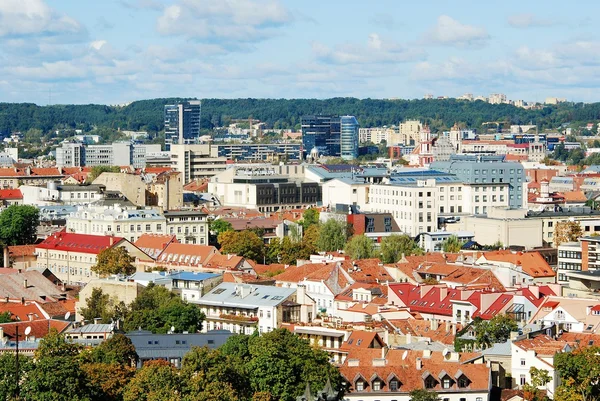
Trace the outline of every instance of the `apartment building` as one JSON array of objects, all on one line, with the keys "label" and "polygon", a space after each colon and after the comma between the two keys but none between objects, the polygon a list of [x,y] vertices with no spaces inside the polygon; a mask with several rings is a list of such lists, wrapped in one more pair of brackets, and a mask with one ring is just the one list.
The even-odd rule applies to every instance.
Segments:
[{"label": "apartment building", "polygon": [[109,144],[95,145],[88,145],[80,142],[72,143],[66,142],[56,149],[56,167],[104,166],[132,166],[135,168],[142,168],[146,166],[146,155],[161,151],[161,146],[158,144],[142,144],[126,141]]},{"label": "apartment building", "polygon": [[183,174],[183,183],[185,184],[190,182],[212,177],[226,169],[227,165],[227,158],[218,155],[218,150],[209,144],[174,144],[170,146],[170,158],[172,167]]},{"label": "apartment building", "polygon": [[204,245],[208,244],[208,237],[209,233],[208,226],[207,214],[200,210],[167,210],[163,212],[166,220],[166,227],[164,234],[175,235],[178,241],[183,244],[197,244]]}]

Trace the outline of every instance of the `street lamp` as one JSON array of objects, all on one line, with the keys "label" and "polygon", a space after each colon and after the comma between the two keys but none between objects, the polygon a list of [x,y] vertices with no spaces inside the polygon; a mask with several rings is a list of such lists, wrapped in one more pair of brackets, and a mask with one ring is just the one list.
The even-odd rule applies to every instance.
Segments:
[{"label": "street lamp", "polygon": [[[19,367],[19,326],[17,323],[16,328],[16,361],[15,365],[16,371],[16,382],[17,398],[20,394],[20,382],[19,378],[20,374]],[[26,338],[31,332],[31,328],[29,325],[25,330],[25,334]]]}]

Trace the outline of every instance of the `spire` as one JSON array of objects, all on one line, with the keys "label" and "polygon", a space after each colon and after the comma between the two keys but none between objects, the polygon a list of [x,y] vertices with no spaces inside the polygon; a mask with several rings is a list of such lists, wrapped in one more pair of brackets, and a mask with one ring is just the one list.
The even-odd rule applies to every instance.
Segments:
[{"label": "spire", "polygon": [[307,381],[306,386],[304,393],[296,398],[296,401],[311,401],[313,400],[311,392],[310,384]]}]

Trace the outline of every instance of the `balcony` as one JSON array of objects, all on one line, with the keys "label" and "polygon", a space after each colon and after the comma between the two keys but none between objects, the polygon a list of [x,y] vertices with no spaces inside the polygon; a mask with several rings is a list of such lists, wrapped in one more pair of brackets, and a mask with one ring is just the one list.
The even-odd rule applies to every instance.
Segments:
[{"label": "balcony", "polygon": [[244,322],[245,322],[249,323],[258,322],[258,317],[254,316],[235,315],[229,314],[220,314],[218,319],[221,319],[225,321]]}]

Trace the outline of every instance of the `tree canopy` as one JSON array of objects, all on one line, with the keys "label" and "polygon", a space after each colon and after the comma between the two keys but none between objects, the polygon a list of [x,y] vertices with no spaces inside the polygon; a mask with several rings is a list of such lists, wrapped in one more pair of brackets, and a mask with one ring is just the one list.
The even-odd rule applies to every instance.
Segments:
[{"label": "tree canopy", "polygon": [[381,258],[384,263],[395,263],[399,261],[404,253],[405,256],[415,255],[419,255],[423,253],[422,249],[418,247],[418,246],[410,236],[404,234],[400,235],[395,235],[395,234],[383,238],[380,245],[381,253]]},{"label": "tree canopy", "polygon": [[478,319],[474,320],[473,327],[476,333],[476,343],[480,346],[489,346],[495,343],[505,343],[510,337],[510,333],[518,330],[518,326],[515,320],[511,317],[505,314],[497,314],[489,320]]},{"label": "tree canopy", "polygon": [[442,250],[445,252],[452,253],[456,253],[460,251],[462,247],[465,243],[459,239],[456,235],[452,235],[446,239],[442,244]]},{"label": "tree canopy", "polygon": [[373,257],[375,253],[375,247],[372,239],[369,238],[364,235],[358,235],[351,238],[346,244],[344,250],[347,255],[352,259],[365,259]]},{"label": "tree canopy", "polygon": [[92,266],[91,270],[97,273],[101,276],[105,276],[117,274],[122,274],[128,276],[135,273],[136,269],[133,263],[135,262],[135,258],[129,254],[125,247],[119,246],[116,247],[108,248],[101,251],[98,255],[96,265]]},{"label": "tree canopy", "polygon": [[320,226],[318,240],[317,238],[316,245],[318,250],[327,252],[336,251],[344,249],[348,235],[347,234],[347,223],[338,221],[334,219],[330,219]]},{"label": "tree canopy", "polygon": [[25,205],[11,205],[0,213],[0,240],[3,244],[10,245],[23,245],[36,243],[37,235],[37,228],[39,224],[39,209],[33,206]]},{"label": "tree canopy", "polygon": [[575,400],[586,401],[597,400],[600,396],[600,383],[598,379],[600,376],[600,347],[593,346],[579,348],[567,353],[557,353],[554,357],[554,362],[555,368],[560,374],[561,384],[556,390],[555,400]]}]

